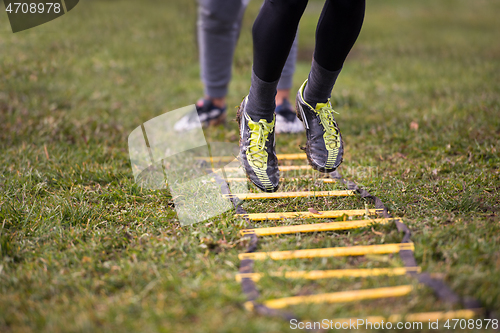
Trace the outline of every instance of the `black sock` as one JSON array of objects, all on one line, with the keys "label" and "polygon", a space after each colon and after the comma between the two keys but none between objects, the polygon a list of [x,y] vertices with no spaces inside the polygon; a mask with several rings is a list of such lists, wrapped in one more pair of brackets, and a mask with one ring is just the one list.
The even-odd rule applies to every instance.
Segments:
[{"label": "black sock", "polygon": [[318,103],[324,103],[330,98],[333,87],[341,70],[334,71],[330,71],[324,68],[320,65],[313,59],[307,83],[304,92],[304,98],[307,103],[314,107]]},{"label": "black sock", "polygon": [[261,119],[266,119],[269,123],[273,120],[275,105],[276,90],[279,80],[279,79],[273,82],[266,82],[257,77],[255,73],[252,70],[250,93],[249,91],[248,100],[246,106],[246,111],[247,113],[253,121],[258,121]]}]

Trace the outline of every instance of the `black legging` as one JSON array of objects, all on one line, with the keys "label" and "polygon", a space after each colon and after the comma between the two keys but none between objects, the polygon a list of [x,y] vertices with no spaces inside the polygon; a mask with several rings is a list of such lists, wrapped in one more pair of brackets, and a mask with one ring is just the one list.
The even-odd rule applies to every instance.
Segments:
[{"label": "black legging", "polygon": [[[307,5],[308,0],[266,0],[253,26],[254,61],[253,69],[258,78],[267,82],[272,82],[279,79],[294,39],[300,19]],[[335,71],[341,68],[348,54],[355,42],[360,32],[364,17],[365,7],[365,0],[326,0],[317,26],[314,58],[319,65],[328,70]]]}]

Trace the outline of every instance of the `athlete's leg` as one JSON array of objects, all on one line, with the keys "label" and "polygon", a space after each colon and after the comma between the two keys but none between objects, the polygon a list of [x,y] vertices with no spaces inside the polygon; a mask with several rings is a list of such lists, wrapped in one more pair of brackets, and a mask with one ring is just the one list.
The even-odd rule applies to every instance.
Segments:
[{"label": "athlete's leg", "polygon": [[365,0],[326,0],[317,28],[315,52],[308,80],[300,88],[296,98],[298,113],[305,125],[307,140],[305,149],[309,162],[313,168],[322,172],[331,172],[337,169],[342,162],[344,149],[343,142],[339,128],[334,116],[334,111],[329,101],[330,94],[347,55],[352,47],[359,34],[364,16]]},{"label": "athlete's leg", "polygon": [[253,28],[254,57],[252,77],[252,82],[246,108],[251,118],[256,120],[261,119],[272,120],[275,107],[275,98],[278,82],[296,35],[298,24],[307,4],[308,0],[266,0],[263,5],[259,14],[256,19]]},{"label": "athlete's leg", "polygon": [[237,116],[240,127],[240,159],[249,179],[258,187],[264,191],[272,192],[277,190],[279,183],[279,173],[278,162],[275,150],[275,121],[274,117],[276,88],[282,71],[288,56],[295,37],[299,21],[307,4],[307,0],[266,0],[253,26],[254,58],[252,77],[252,83],[249,95],[245,98],[240,106]]},{"label": "athlete's leg", "polygon": [[317,27],[316,34],[316,42],[313,61],[307,84],[305,88],[304,95],[305,100],[313,106],[317,103],[323,103],[327,101],[330,95],[338,75],[348,54],[353,46],[360,32],[364,17],[365,7],[365,0],[327,0],[322,11]]}]

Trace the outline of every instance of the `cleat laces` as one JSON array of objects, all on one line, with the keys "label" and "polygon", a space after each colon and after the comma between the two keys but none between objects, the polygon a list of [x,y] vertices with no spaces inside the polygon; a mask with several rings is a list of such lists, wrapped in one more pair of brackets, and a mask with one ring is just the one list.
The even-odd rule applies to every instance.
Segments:
[{"label": "cleat laces", "polygon": [[314,110],[319,114],[320,121],[323,126],[326,135],[324,135],[325,143],[326,147],[332,149],[340,147],[339,138],[339,132],[337,128],[337,125],[334,118],[333,113],[339,114],[330,106],[327,101],[321,108]]},{"label": "cleat laces", "polygon": [[249,122],[250,132],[250,141],[248,149],[247,157],[249,161],[259,168],[263,168],[267,163],[267,159],[268,155],[265,149],[266,142],[269,141],[268,136],[273,130],[274,125],[274,121],[269,124],[263,119],[258,122]]}]

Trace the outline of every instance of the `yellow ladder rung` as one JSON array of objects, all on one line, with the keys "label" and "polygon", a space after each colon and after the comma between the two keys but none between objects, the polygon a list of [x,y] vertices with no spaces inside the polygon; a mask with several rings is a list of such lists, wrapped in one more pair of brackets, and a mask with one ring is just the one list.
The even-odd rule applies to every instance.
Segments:
[{"label": "yellow ladder rung", "polygon": [[218,156],[214,157],[196,157],[197,160],[201,160],[203,161],[215,163],[228,162],[236,161],[239,159],[235,156]]},{"label": "yellow ladder rung", "polygon": [[299,233],[344,230],[365,227],[374,224],[386,224],[394,220],[385,218],[384,219],[362,220],[358,220],[346,222],[335,222],[321,223],[302,225],[285,226],[264,228],[248,229],[241,230],[240,233],[242,236],[250,234],[255,234],[258,236],[265,236],[283,234]]},{"label": "yellow ladder rung", "polygon": [[[216,156],[214,157],[198,157],[197,159],[206,161],[219,162],[230,162],[237,159],[236,157],[232,156]],[[278,161],[279,160],[303,160],[307,159],[307,155],[304,153],[301,153],[297,154],[277,154]]]},{"label": "yellow ladder rung", "polygon": [[236,217],[248,217],[248,219],[256,221],[269,220],[277,220],[289,218],[336,218],[344,215],[351,216],[361,216],[367,213],[374,214],[382,210],[370,209],[362,209],[360,210],[345,210],[323,211],[318,212],[318,214],[310,212],[290,212],[268,213],[241,214],[235,214]]},{"label": "yellow ladder rung", "polygon": [[414,250],[414,243],[396,243],[394,244],[368,245],[364,246],[340,247],[312,249],[307,249],[288,251],[252,252],[254,253],[240,253],[238,256],[240,260],[248,259],[255,260],[273,259],[274,260],[301,259],[309,258],[328,257],[351,256],[358,256],[370,254],[379,254],[396,253],[402,250]]},{"label": "yellow ladder rung", "polygon": [[[483,308],[478,308],[476,309],[471,309],[451,311],[444,312],[443,311],[420,313],[410,313],[405,315],[395,314],[388,317],[378,316],[370,316],[362,319],[356,318],[341,318],[332,320],[333,324],[337,323],[346,324],[358,323],[358,320],[362,320],[363,324],[359,326],[365,328],[365,323],[382,323],[382,321],[394,323],[399,322],[410,322],[414,324],[421,321],[423,325],[427,325],[428,321],[434,322],[437,320],[460,319],[472,319],[483,312]],[[422,326],[413,326],[410,328],[418,329],[422,329]]]},{"label": "yellow ladder rung", "polygon": [[304,153],[301,153],[297,154],[277,154],[278,161],[279,160],[303,160],[307,159],[307,155]]},{"label": "yellow ladder rung", "polygon": [[[349,269],[327,270],[300,271],[278,272],[272,272],[268,274],[273,277],[280,277],[290,279],[306,279],[311,280],[331,278],[358,277],[383,276],[389,276],[404,275],[410,272],[414,272],[418,273],[421,271],[420,267],[400,267],[396,268],[385,268],[363,269]],[[240,282],[244,278],[248,278],[256,282],[266,275],[263,273],[242,273],[235,276],[236,281]]]},{"label": "yellow ladder rung", "polygon": [[[279,166],[279,170],[282,171],[286,171],[305,170],[309,170],[313,168],[309,165],[298,165],[296,166]],[[220,172],[223,170],[226,172],[232,172],[239,171],[239,170],[243,171],[243,169],[242,168],[232,167],[226,167],[228,168],[214,169],[213,172]]]},{"label": "yellow ladder rung", "polygon": [[[422,321],[422,322],[431,320],[431,321],[452,319],[456,318],[467,319],[471,319],[483,311],[479,308],[477,309],[469,309],[452,311],[444,312],[433,312],[421,313],[409,314],[403,317],[408,321]],[[400,321],[404,318],[400,315],[393,315],[388,318],[391,322]]]},{"label": "yellow ladder rung", "polygon": [[277,154],[277,158],[280,160],[303,160],[307,159],[307,155],[304,153],[301,153],[297,154]]},{"label": "yellow ladder rung", "polygon": [[[228,179],[224,179],[228,182],[243,182],[250,181],[246,178],[226,178]],[[281,179],[280,180],[281,182]]]},{"label": "yellow ladder rung", "polygon": [[279,170],[282,171],[286,171],[303,170],[308,170],[313,168],[309,165],[299,165],[295,166],[293,165],[291,166],[279,166]]},{"label": "yellow ladder rung", "polygon": [[284,192],[264,193],[266,192],[258,193],[241,193],[228,195],[224,195],[227,197],[234,196],[242,200],[268,199],[288,198],[305,197],[322,197],[345,196],[349,196],[354,195],[355,192],[350,190],[337,190],[333,191],[306,191],[288,192]]},{"label": "yellow ladder rung", "polygon": [[289,297],[265,301],[263,304],[269,308],[280,309],[290,305],[305,304],[332,303],[340,303],[357,301],[369,299],[374,299],[406,296],[414,289],[411,285],[402,285],[402,286],[368,289],[320,294],[314,295]]},{"label": "yellow ladder rung", "polygon": [[[310,178],[280,178],[280,182],[289,181],[312,180],[310,181],[320,181],[326,183],[335,183],[336,181],[336,179],[330,178],[316,178],[318,179]],[[244,182],[249,181],[248,178],[227,178],[226,181],[229,182]]]}]

